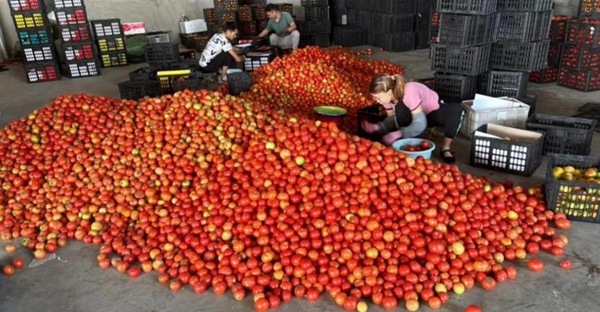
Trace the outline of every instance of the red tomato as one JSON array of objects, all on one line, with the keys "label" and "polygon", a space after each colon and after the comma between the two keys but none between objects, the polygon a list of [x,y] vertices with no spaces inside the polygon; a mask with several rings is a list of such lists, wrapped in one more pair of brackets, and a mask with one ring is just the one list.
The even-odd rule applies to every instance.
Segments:
[{"label": "red tomato", "polygon": [[470,305],[466,307],[465,312],[482,312],[482,309],[477,305]]},{"label": "red tomato", "polygon": [[486,277],[481,283],[482,288],[489,291],[493,290],[496,286],[496,282],[493,278],[489,277]]},{"label": "red tomato", "polygon": [[25,264],[25,262],[23,258],[17,257],[12,260],[12,263],[15,269],[20,269],[24,268]]},{"label": "red tomato", "polygon": [[3,267],[3,273],[7,276],[12,276],[14,273],[15,269],[12,265],[8,264]]},{"label": "red tomato", "polygon": [[529,260],[528,264],[528,268],[532,271],[536,272],[540,272],[544,270],[544,264],[541,260],[536,258],[533,258]]},{"label": "red tomato", "polygon": [[572,261],[568,259],[564,259],[566,260],[562,260],[559,264],[559,267],[563,269],[567,270],[571,269],[572,265]]}]

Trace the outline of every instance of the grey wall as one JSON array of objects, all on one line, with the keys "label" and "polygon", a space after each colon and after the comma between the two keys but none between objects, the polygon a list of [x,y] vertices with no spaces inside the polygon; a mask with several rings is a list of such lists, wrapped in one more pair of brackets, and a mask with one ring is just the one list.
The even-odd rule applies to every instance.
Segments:
[{"label": "grey wall", "polygon": [[[136,22],[140,21],[144,22],[148,31],[170,30],[173,37],[178,37],[179,30],[178,25],[178,21],[183,13],[192,19],[197,18],[203,18],[203,13],[202,9],[208,7],[213,7],[213,0],[85,0],[89,19],[119,18],[124,22]],[[8,1],[0,0],[0,24],[5,36],[7,49],[11,52],[17,40],[15,29],[12,22],[8,5]],[[560,15],[568,15],[573,16],[577,14],[577,9],[579,4],[579,0],[555,0],[555,14]],[[300,0],[271,0],[272,3],[294,3],[294,12],[300,20],[304,14],[303,10],[300,6]]]}]

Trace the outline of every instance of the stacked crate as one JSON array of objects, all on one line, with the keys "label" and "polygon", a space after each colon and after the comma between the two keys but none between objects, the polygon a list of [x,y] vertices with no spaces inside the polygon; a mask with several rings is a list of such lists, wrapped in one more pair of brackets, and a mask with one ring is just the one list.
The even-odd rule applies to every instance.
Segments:
[{"label": "stacked crate", "polygon": [[71,78],[77,78],[95,76],[100,75],[100,63],[96,54],[96,47],[91,35],[85,6],[83,0],[55,0],[55,10],[54,10],[57,23],[62,40],[62,47],[66,61],[65,74]]},{"label": "stacked crate", "polygon": [[59,61],[57,55],[55,46],[52,38],[52,34],[47,16],[45,5],[43,0],[22,0],[20,1],[9,1],[12,17],[23,53],[24,68],[27,81],[31,83],[56,80],[60,79]]},{"label": "stacked crate", "polygon": [[426,49],[430,47],[431,39],[431,22],[434,15],[437,11],[436,7],[437,3],[435,0],[422,0],[417,2],[415,18],[415,49]]},{"label": "stacked crate", "polygon": [[550,42],[547,60],[548,65],[544,69],[531,72],[529,78],[529,82],[542,83],[548,83],[558,81],[560,62],[561,64],[562,51],[567,30],[567,22],[572,18],[567,16],[553,16],[550,28],[549,36]]},{"label": "stacked crate", "polygon": [[108,19],[104,20],[95,20],[91,21],[91,25],[94,35],[96,45],[102,67],[110,67],[127,65],[127,55],[125,42],[125,38],[120,20],[121,19]]},{"label": "stacked crate", "polygon": [[493,44],[490,60],[490,71],[480,79],[479,93],[497,97],[507,96],[521,99],[525,98],[530,72],[547,68],[547,59],[550,42],[548,38],[552,15],[552,0],[498,0],[498,18],[496,30],[496,36],[497,42]]},{"label": "stacked crate", "polygon": [[600,0],[592,1],[584,1],[580,5],[580,19],[568,21],[565,42],[563,46],[563,50],[558,81],[559,85],[586,92],[600,90],[600,36],[599,32],[600,26]]},{"label": "stacked crate", "polygon": [[[366,34],[366,44],[373,46],[378,47],[384,50],[395,52],[414,50],[416,41],[415,25],[417,6],[418,1],[412,0],[376,0],[372,1],[352,0],[346,0],[347,14],[348,24],[362,28]],[[423,1],[429,4],[430,1]]]},{"label": "stacked crate", "polygon": [[[364,45],[366,44],[366,29],[355,24],[355,11],[348,8],[348,3],[351,3],[351,0],[329,0],[330,8],[330,17],[333,24],[332,29],[333,36],[332,37],[334,43],[341,46],[350,47]],[[350,13],[352,13],[354,17],[350,18]]]},{"label": "stacked crate", "polygon": [[477,88],[478,76],[487,71],[493,42],[495,41],[494,27],[496,20],[496,0],[491,1],[477,0],[438,0],[437,12],[439,12],[439,32],[436,43],[432,43],[432,70],[437,71],[434,75],[434,89],[443,101],[450,102],[457,102],[474,98]]},{"label": "stacked crate", "polygon": [[311,46],[328,47],[330,44],[330,37],[332,32],[329,8],[329,0],[301,0],[301,4],[305,12],[305,20],[296,22],[301,36],[301,46]]}]

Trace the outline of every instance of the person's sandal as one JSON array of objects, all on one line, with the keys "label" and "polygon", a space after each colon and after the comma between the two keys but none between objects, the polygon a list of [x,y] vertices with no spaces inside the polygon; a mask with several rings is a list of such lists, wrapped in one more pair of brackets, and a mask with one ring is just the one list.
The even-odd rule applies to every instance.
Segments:
[{"label": "person's sandal", "polygon": [[445,163],[451,164],[455,163],[455,158],[451,150],[447,149],[443,149],[440,151],[440,155]]}]

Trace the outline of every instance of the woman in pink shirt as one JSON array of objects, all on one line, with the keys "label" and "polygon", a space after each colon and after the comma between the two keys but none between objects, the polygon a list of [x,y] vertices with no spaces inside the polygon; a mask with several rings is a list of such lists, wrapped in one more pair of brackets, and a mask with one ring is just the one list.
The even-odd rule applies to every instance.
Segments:
[{"label": "woman in pink shirt", "polygon": [[445,162],[453,163],[455,159],[451,150],[451,145],[460,128],[464,112],[460,105],[440,103],[438,94],[423,84],[416,82],[406,82],[401,75],[376,75],[372,80],[370,87],[370,92],[372,96],[379,104],[383,105],[389,116],[382,122],[374,124],[364,121],[362,126],[365,131],[371,133],[376,132],[384,134],[383,142],[390,145],[395,141],[403,137],[407,138],[419,136],[427,127],[444,127],[445,137],[443,146],[440,152],[441,156]]}]

